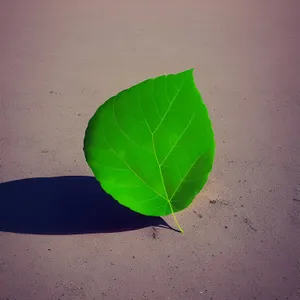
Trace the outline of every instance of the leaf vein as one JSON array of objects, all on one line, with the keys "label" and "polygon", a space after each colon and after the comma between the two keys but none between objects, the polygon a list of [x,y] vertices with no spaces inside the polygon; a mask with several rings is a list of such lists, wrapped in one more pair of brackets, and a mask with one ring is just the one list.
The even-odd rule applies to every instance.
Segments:
[{"label": "leaf vein", "polygon": [[194,166],[204,153],[203,151],[203,153],[199,155],[195,161],[193,162],[191,166],[186,173],[179,184],[178,185],[170,199],[171,202],[173,198],[177,191],[180,187],[185,178],[189,173]]},{"label": "leaf vein", "polygon": [[121,127],[122,126],[120,126],[115,114],[115,104],[116,96],[113,100],[113,115],[117,126],[121,133],[131,142],[138,147],[146,151],[147,152],[152,153],[147,149],[138,144],[127,135]]},{"label": "leaf vein", "polygon": [[166,156],[160,164],[160,165],[164,165],[163,164],[169,156],[180,140],[186,131],[189,127],[193,120],[196,114],[197,113],[194,113],[190,120],[178,138],[174,144],[171,148],[169,152],[168,152]]},{"label": "leaf vein", "polygon": [[186,73],[182,83],[181,87],[179,88],[171,101],[169,106],[168,108],[164,114],[160,122],[157,126],[155,130],[154,129],[153,134],[155,134],[155,133],[158,129],[164,120],[166,116],[170,110],[180,91],[182,89],[185,82],[186,76],[187,78]]},{"label": "leaf vein", "polygon": [[156,196],[149,198],[138,203],[142,204],[140,203],[145,203],[150,201],[158,197],[159,196]]},{"label": "leaf vein", "polygon": [[138,99],[139,105],[142,115],[145,120],[145,122],[151,134],[152,136],[153,134],[153,133],[149,125],[145,116],[142,108],[141,101],[139,94],[138,95]]}]

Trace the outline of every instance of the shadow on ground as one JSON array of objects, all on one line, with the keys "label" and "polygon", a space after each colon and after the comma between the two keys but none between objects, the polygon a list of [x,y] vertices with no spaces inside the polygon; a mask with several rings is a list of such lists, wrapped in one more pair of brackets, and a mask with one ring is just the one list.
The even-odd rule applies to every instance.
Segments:
[{"label": "shadow on ground", "polygon": [[68,177],[38,178],[23,179],[0,184],[0,231],[20,233],[39,234],[73,234],[96,233],[107,233],[138,229],[145,227],[152,226],[164,227],[172,229],[162,218],[145,216],[134,212],[127,208],[121,205],[109,195],[104,192],[98,182],[94,177],[72,176]]}]

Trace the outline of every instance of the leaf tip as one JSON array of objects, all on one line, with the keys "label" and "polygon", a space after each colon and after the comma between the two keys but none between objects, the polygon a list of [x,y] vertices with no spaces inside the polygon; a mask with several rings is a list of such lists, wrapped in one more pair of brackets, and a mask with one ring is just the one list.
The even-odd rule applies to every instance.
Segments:
[{"label": "leaf tip", "polygon": [[193,74],[195,69],[196,68],[191,68],[189,69],[185,72],[189,72]]},{"label": "leaf tip", "polygon": [[189,75],[187,76],[189,76],[193,79],[191,80],[194,80],[194,72],[195,68],[191,68],[185,71],[185,73]]}]

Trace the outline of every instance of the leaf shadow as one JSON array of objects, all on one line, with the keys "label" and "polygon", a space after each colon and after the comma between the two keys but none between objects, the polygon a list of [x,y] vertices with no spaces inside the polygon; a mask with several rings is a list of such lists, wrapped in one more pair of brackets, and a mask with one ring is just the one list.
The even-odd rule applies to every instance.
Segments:
[{"label": "leaf shadow", "polygon": [[0,184],[0,231],[18,233],[58,235],[69,234],[106,233],[119,232],[153,226],[168,228],[177,231],[168,225],[162,218],[145,216],[135,212],[120,204],[103,190],[98,182],[94,177],[80,176],[66,176],[62,177],[52,177],[23,179]]}]

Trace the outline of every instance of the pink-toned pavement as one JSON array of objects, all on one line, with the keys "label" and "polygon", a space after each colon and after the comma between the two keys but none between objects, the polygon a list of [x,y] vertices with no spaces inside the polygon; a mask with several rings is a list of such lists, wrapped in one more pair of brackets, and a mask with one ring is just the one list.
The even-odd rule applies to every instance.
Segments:
[{"label": "pink-toned pavement", "polygon": [[[214,168],[208,183],[189,208],[176,215],[185,231],[184,235],[168,229],[148,227],[123,232],[61,235],[23,233],[5,228],[0,232],[0,300],[166,300],[295,300],[300,299],[300,50],[300,3],[295,0],[203,0],[159,0],[53,1],[35,0],[19,1],[1,0],[0,5],[0,176],[1,184],[18,179],[77,175],[88,176],[92,174],[84,159],[82,144],[87,122],[101,103],[118,92],[148,78],[167,73],[176,73],[194,67],[196,83],[210,112],[216,137],[217,149]],[[4,208],[10,199],[0,192],[0,215],[5,216]],[[170,225],[175,226],[172,216],[164,218]],[[21,213],[16,206],[15,214]]]}]

